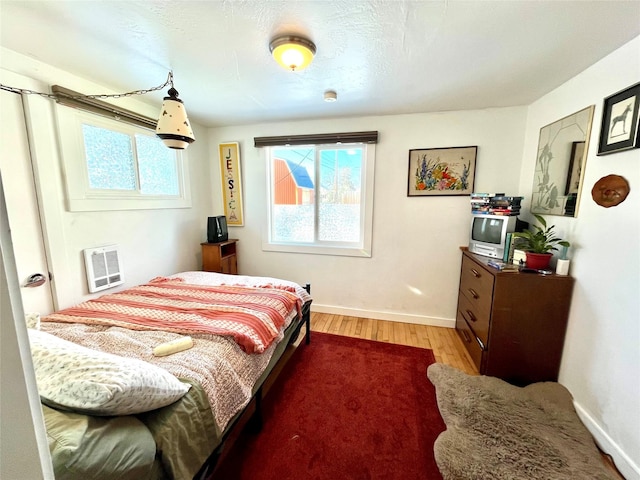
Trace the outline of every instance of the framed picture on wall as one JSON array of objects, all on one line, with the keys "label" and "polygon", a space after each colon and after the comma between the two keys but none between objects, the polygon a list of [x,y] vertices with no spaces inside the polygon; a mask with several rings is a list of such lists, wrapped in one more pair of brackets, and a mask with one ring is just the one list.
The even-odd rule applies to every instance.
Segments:
[{"label": "framed picture on wall", "polygon": [[566,116],[540,128],[533,179],[530,212],[534,214],[547,215],[576,216],[586,166],[587,154],[595,106],[591,105],[581,110]]},{"label": "framed picture on wall", "polygon": [[474,186],[477,146],[436,148],[428,149],[413,149],[409,151],[408,185],[407,196],[413,196],[471,195]]},{"label": "framed picture on wall", "polygon": [[582,166],[582,160],[584,156],[585,142],[583,141],[574,141],[571,148],[570,159],[565,190],[565,195],[578,194],[579,190]]},{"label": "framed picture on wall", "polygon": [[604,99],[602,122],[599,145],[598,155],[605,155],[639,147],[639,129],[640,83],[638,83]]}]

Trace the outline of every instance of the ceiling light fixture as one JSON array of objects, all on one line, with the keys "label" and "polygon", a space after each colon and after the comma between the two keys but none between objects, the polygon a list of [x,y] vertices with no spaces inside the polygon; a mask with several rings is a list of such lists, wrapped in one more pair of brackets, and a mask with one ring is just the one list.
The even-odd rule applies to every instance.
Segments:
[{"label": "ceiling light fixture", "polygon": [[277,37],[270,42],[270,50],[275,60],[284,68],[291,71],[298,71],[307,67],[311,62],[316,52],[316,47],[314,43],[307,39],[302,37],[289,35],[285,36]]}]

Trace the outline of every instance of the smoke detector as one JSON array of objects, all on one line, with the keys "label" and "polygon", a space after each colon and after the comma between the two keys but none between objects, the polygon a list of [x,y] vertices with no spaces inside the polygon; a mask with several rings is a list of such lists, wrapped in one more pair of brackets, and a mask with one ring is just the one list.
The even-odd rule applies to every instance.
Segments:
[{"label": "smoke detector", "polygon": [[337,101],[337,94],[335,91],[329,90],[324,92],[324,101],[327,102],[333,102]]}]

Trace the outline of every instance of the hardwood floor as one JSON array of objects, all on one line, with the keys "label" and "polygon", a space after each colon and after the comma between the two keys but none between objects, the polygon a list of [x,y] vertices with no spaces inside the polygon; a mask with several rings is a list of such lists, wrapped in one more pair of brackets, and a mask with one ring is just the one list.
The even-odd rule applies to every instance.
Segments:
[{"label": "hardwood floor", "polygon": [[470,374],[479,374],[468,355],[459,337],[454,329],[363,318],[311,312],[311,330],[315,331],[398,344],[430,349],[433,351],[436,361],[453,366]]}]

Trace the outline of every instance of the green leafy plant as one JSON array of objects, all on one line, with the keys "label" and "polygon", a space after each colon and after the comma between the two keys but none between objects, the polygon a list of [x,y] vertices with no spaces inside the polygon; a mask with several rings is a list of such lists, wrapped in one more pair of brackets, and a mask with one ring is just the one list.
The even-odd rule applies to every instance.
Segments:
[{"label": "green leafy plant", "polygon": [[547,224],[544,218],[540,215],[534,214],[537,220],[540,225],[533,225],[533,230],[526,230],[522,232],[513,233],[514,236],[519,238],[516,248],[533,253],[550,253],[557,250],[557,246],[569,247],[570,243],[557,237],[554,231],[555,224],[547,228]]}]

